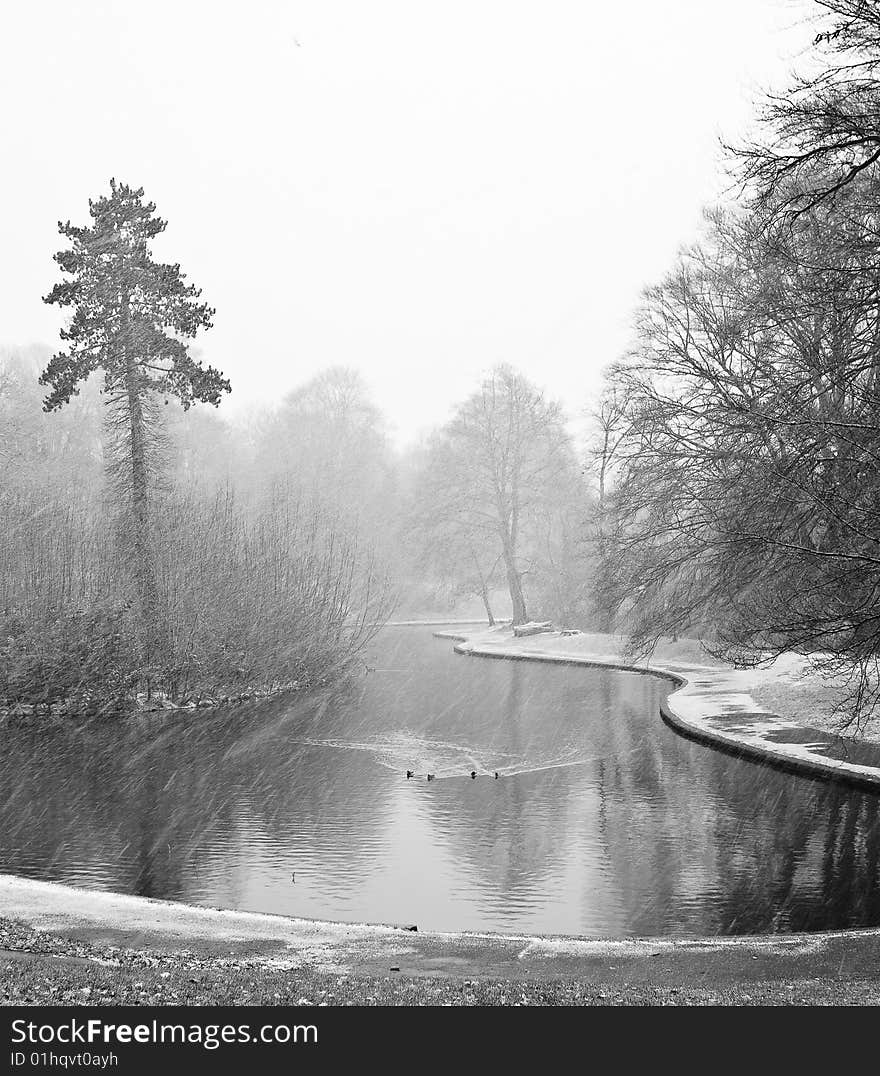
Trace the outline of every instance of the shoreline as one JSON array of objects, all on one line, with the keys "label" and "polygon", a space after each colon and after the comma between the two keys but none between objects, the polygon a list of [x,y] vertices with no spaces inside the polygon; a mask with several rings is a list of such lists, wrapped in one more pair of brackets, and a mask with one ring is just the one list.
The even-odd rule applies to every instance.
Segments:
[{"label": "shoreline", "polygon": [[0,1004],[335,1004],[880,1004],[880,929],[816,933],[692,938],[586,938],[490,934],[414,933],[401,927],[333,923],[254,913],[217,910],[0,875]]},{"label": "shoreline", "polygon": [[[401,926],[337,923],[201,907],[0,875],[0,1004],[275,1004],[279,1005],[462,1004],[651,1004],[880,1004],[880,927],[812,933],[709,937],[604,938],[466,933],[413,932]],[[757,712],[764,728],[773,716],[757,707],[741,682],[722,666],[670,660],[635,666],[596,649],[596,637],[541,635],[514,640],[510,629],[483,629],[478,632],[436,632],[441,637],[455,639],[458,653],[611,668],[663,677],[676,685],[665,704],[679,721],[714,718],[738,723]]]},{"label": "shoreline", "polygon": [[[704,664],[689,660],[675,660],[675,645],[687,656],[696,644],[689,640],[665,647],[671,654],[657,661],[627,662],[621,655],[617,637],[583,634],[565,636],[556,631],[516,638],[507,626],[466,633],[459,631],[435,632],[436,637],[454,640],[457,654],[478,657],[548,662],[653,675],[671,682],[673,686],[660,708],[662,719],[679,733],[717,749],[805,776],[840,781],[873,792],[880,792],[880,744],[818,728],[767,709],[752,696],[753,681],[763,688],[774,683],[773,670],[740,670],[720,664]],[[789,667],[784,675],[793,676]]]}]

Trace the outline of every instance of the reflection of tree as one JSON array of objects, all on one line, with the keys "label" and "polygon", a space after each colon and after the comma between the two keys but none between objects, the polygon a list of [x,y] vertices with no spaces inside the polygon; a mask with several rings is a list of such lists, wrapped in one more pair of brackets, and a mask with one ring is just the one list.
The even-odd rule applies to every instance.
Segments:
[{"label": "reflection of tree", "polygon": [[[477,879],[496,904],[514,915],[517,908],[541,900],[569,870],[573,825],[581,826],[582,781],[579,768],[553,767],[529,772],[529,766],[595,753],[589,730],[594,682],[580,670],[565,670],[518,661],[469,659],[463,661],[454,710],[444,716],[446,736],[481,744],[485,758],[498,758],[502,779],[477,781],[452,802],[438,797],[432,805],[434,829],[449,843],[464,874]],[[524,766],[525,772],[509,773]]]},{"label": "reflection of tree", "polygon": [[679,737],[665,728],[652,736],[622,689],[607,712],[615,716],[607,725],[609,756],[596,771],[603,811],[599,833],[605,845],[619,899],[626,903],[628,928],[634,933],[650,933],[665,929],[703,933],[741,933],[780,930],[808,930],[879,922],[880,908],[877,893],[880,833],[876,797],[798,778],[716,752]]},{"label": "reflection of tree", "polygon": [[[0,870],[102,885],[133,893],[244,906],[270,872],[308,855],[324,872],[320,887],[336,911],[366,879],[401,877],[394,870],[429,876],[437,887],[462,885],[505,918],[503,924],[555,929],[544,909],[557,905],[567,918],[557,929],[647,934],[659,932],[732,933],[880,924],[880,821],[877,796],[794,777],[721,754],[677,736],[656,718],[662,688],[649,677],[452,656],[444,642],[388,628],[376,669],[322,694],[232,710],[43,729],[7,727],[0,750]],[[410,749],[458,779],[424,786],[405,782]],[[394,835],[417,815],[411,862],[395,862]],[[376,752],[315,747],[309,741],[377,743]],[[472,765],[503,771],[501,780],[467,778]],[[579,766],[530,770],[533,765],[579,758]],[[453,878],[432,864],[435,849],[455,873]]]},{"label": "reflection of tree", "polygon": [[[600,694],[604,718],[601,743],[605,759],[595,771],[602,811],[602,825],[596,834],[603,843],[610,874],[608,885],[614,889],[616,901],[626,907],[625,924],[632,933],[650,933],[680,925],[683,909],[678,895],[685,866],[692,884],[706,872],[707,851],[701,838],[699,820],[703,805],[690,802],[695,797],[686,759],[676,759],[677,738],[672,739],[657,717],[660,689],[655,680],[630,675],[604,674]],[[596,895],[588,890],[583,897],[586,907],[594,907]]]},{"label": "reflection of tree", "polygon": [[[233,865],[224,859],[249,856],[232,838],[238,818],[244,817],[250,832],[259,831],[276,848],[293,825],[309,844],[332,839],[353,882],[363,870],[370,833],[381,824],[382,793],[371,784],[367,795],[361,775],[367,757],[357,752],[335,752],[332,767],[317,768],[314,748],[291,741],[312,736],[333,736],[333,723],[344,710],[347,688],[341,685],[334,694],[190,717],[150,718],[73,729],[7,730],[0,766],[0,786],[7,790],[0,840],[3,868],[50,878],[93,882],[140,895],[187,899],[200,888],[200,877],[224,876]],[[357,813],[357,825],[339,825],[348,805]],[[360,804],[352,805],[351,786],[360,786]],[[372,809],[358,811],[369,798]]]},{"label": "reflection of tree", "polygon": [[876,922],[880,906],[878,902],[878,858],[880,854],[880,826],[878,822],[877,797],[870,794],[848,794],[833,786],[829,793],[834,799],[834,809],[829,819],[823,848],[821,906],[829,912],[833,925],[842,927]]},{"label": "reflection of tree", "polygon": [[733,764],[717,755],[712,774],[720,808],[715,817],[714,838],[720,848],[729,850],[718,858],[716,931],[726,933],[829,929],[877,923],[878,847],[880,840],[876,797],[857,793],[839,785],[795,778],[764,767],[741,762]]}]

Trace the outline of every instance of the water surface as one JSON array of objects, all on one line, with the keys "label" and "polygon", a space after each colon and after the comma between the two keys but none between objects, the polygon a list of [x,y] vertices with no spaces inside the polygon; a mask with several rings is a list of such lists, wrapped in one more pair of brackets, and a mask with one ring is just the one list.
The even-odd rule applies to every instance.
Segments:
[{"label": "water surface", "polygon": [[211,906],[353,921],[417,923],[422,930],[487,930],[598,935],[721,934],[880,925],[878,797],[743,762],[680,737],[657,717],[664,683],[636,674],[458,656],[426,627],[383,630],[356,676],[324,695],[209,712],[42,728],[6,726],[0,739],[0,871]]}]

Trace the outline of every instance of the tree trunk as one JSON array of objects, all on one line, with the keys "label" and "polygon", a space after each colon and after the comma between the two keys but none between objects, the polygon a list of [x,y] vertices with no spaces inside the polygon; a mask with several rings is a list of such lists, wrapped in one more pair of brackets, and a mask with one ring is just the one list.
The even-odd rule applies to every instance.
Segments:
[{"label": "tree trunk", "polygon": [[515,550],[509,534],[502,528],[501,532],[502,546],[502,552],[505,568],[505,572],[512,604],[513,624],[520,624],[526,622],[528,618],[522,587],[521,575],[516,566],[515,559]]},{"label": "tree trunk", "polygon": [[528,621],[528,616],[522,588],[521,576],[514,565],[508,562],[505,556],[506,566],[506,574],[512,605],[514,624],[521,624]]},{"label": "tree trunk", "polygon": [[128,298],[124,296],[122,310],[122,326],[125,351],[125,381],[129,418],[132,526],[130,555],[139,602],[141,647],[143,659],[148,663],[156,657],[159,647],[159,603],[150,527],[146,431],[138,367],[128,336]]},{"label": "tree trunk", "polygon": [[495,495],[499,521],[498,532],[500,537],[506,577],[512,605],[513,625],[520,624],[528,620],[520,573],[516,566],[516,544],[518,529],[518,507],[516,503],[516,490],[513,491],[514,504],[512,510],[508,511],[507,503],[500,486],[496,485]]},{"label": "tree trunk", "polygon": [[486,611],[489,627],[495,626],[495,621],[490,604],[488,590],[485,581],[481,577],[481,597]]}]

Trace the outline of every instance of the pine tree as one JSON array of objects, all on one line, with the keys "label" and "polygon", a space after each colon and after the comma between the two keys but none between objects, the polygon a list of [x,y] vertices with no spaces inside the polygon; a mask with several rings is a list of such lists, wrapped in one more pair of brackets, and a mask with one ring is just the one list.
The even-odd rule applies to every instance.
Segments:
[{"label": "pine tree", "polygon": [[164,230],[167,223],[155,215],[156,204],[143,201],[144,191],[110,180],[110,194],[88,202],[92,225],[85,228],[59,222],[59,232],[71,242],[71,248],[55,254],[55,260],[67,278],[56,284],[44,302],[74,309],[68,326],[60,334],[68,349],[53,356],[39,380],[51,389],[43,404],[46,412],[59,409],[80,391],[78,386],[94,372],[103,371],[105,399],[112,417],[110,428],[115,434],[116,472],[129,509],[126,531],[134,587],[139,606],[144,661],[153,662],[162,648],[161,615],[151,531],[151,493],[154,463],[150,451],[153,408],[160,398],[176,397],[187,410],[196,400],[216,405],[231,386],[218,370],[204,366],[189,354],[187,340],[195,337],[199,329],[210,329],[214,310],[199,301],[200,291],[186,282],[179,266],[154,262],[149,242]]}]

